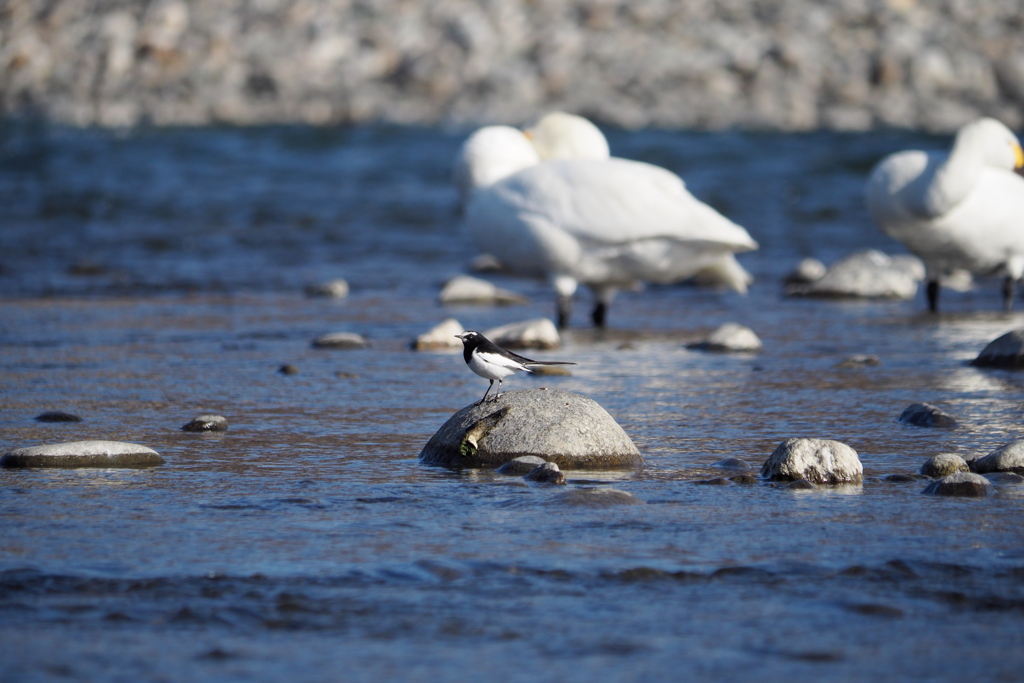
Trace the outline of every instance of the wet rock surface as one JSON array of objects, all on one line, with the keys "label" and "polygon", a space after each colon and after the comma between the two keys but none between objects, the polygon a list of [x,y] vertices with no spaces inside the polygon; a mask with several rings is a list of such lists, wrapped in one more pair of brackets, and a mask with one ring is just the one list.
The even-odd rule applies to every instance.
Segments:
[{"label": "wet rock surface", "polygon": [[507,348],[526,349],[555,349],[561,345],[561,338],[557,328],[552,321],[546,318],[539,318],[523,321],[515,322],[489,329],[483,332],[484,336],[500,346]]},{"label": "wet rock surface", "polygon": [[645,505],[645,501],[628,492],[612,488],[581,488],[561,493],[551,499],[548,503],[578,506],[607,507],[622,505]]},{"label": "wet rock surface", "polygon": [[713,331],[706,339],[687,346],[691,349],[722,353],[757,353],[763,349],[763,343],[751,329],[736,323],[726,323]]},{"label": "wet rock surface", "polygon": [[954,428],[958,426],[957,420],[951,415],[937,407],[927,403],[916,403],[906,407],[897,420],[901,423],[928,428]]},{"label": "wet rock surface", "polygon": [[323,335],[316,338],[312,343],[312,347],[320,349],[341,349],[345,350],[354,349],[360,349],[368,347],[369,343],[363,336],[356,333],[348,332],[336,332]]},{"label": "wet rock surface", "polygon": [[1024,329],[1009,332],[999,337],[988,344],[971,364],[975,366],[1005,368],[1015,369],[1024,367]]},{"label": "wet rock surface", "polygon": [[863,468],[856,451],[847,445],[833,440],[802,438],[791,438],[781,443],[763,465],[760,472],[761,477],[777,481],[797,481],[802,479],[815,484],[832,484],[861,482],[863,474]]},{"label": "wet rock surface", "polygon": [[0,467],[11,468],[110,468],[125,467],[129,468],[153,466],[163,464],[164,460],[155,450],[138,444],[112,441],[91,440],[18,448],[6,452],[0,459]]},{"label": "wet rock surface", "polygon": [[566,484],[566,478],[556,463],[546,462],[535,468],[525,475],[524,479],[532,482],[556,485],[562,485]]},{"label": "wet rock surface", "polygon": [[812,2],[676,3],[660,0],[639,5],[574,4],[568,0],[534,3],[521,0],[484,5],[466,0],[406,4],[396,0],[311,6],[299,0],[238,5],[210,0],[145,3],[16,0],[0,17],[0,33],[5,39],[0,95],[6,112],[43,111],[55,120],[80,125],[186,124],[331,123],[379,120],[413,123],[476,120],[522,121],[551,108],[585,111],[604,122],[629,127],[745,128],[861,130],[875,126],[949,131],[984,113],[1003,117],[1012,128],[1020,126],[1024,79],[1019,9],[1014,2],[958,4],[911,2],[821,4]]},{"label": "wet rock surface", "polygon": [[1024,439],[1014,441],[1004,445],[985,456],[973,460],[969,463],[971,471],[980,474],[986,474],[992,472],[1011,472],[1024,475]]},{"label": "wet rock surface", "polygon": [[342,299],[348,296],[349,292],[349,285],[346,280],[339,278],[324,282],[310,285],[305,288],[305,292],[307,296],[314,297],[338,299]]},{"label": "wet rock surface", "polygon": [[926,495],[945,496],[981,497],[987,496],[992,487],[990,482],[983,476],[967,472],[960,472],[946,476],[932,483],[926,487],[922,493]]},{"label": "wet rock surface", "polygon": [[513,305],[527,303],[527,298],[514,292],[499,288],[486,280],[464,275],[460,275],[447,282],[439,294],[439,302],[444,305],[470,304],[493,305]]},{"label": "wet rock surface", "polygon": [[959,455],[952,453],[941,453],[931,458],[921,465],[920,474],[932,477],[942,477],[959,472],[967,472],[969,469],[967,462]]},{"label": "wet rock surface", "polygon": [[61,411],[47,411],[36,416],[34,419],[39,422],[46,423],[58,423],[81,422],[82,418],[77,415]]},{"label": "wet rock surface", "polygon": [[545,459],[535,456],[524,456],[513,459],[495,470],[500,474],[511,476],[524,476],[528,474],[546,463]]},{"label": "wet rock surface", "polygon": [[228,422],[226,418],[220,415],[212,414],[204,414],[196,417],[181,427],[182,431],[189,432],[218,432],[227,431],[228,427]]},{"label": "wet rock surface", "polygon": [[559,390],[534,389],[502,393],[501,398],[467,406],[451,417],[426,444],[419,456],[424,463],[455,467],[498,467],[523,455],[534,455],[565,469],[620,469],[642,467],[643,458],[631,440],[610,415],[594,401],[581,395]]}]

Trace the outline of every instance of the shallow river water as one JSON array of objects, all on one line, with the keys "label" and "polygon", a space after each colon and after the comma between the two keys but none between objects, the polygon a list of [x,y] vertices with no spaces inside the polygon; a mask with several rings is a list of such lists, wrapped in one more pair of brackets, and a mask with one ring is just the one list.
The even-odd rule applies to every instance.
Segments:
[{"label": "shallow river water", "polygon": [[[862,203],[863,178],[881,155],[910,146],[942,147],[947,140],[892,133],[787,135],[609,131],[612,151],[679,171],[694,193],[746,227],[762,248],[740,259],[758,280],[747,297],[674,285],[619,295],[604,334],[585,327],[586,295],[560,350],[536,355],[579,362],[571,377],[512,377],[505,388],[559,387],[593,397],[623,426],[647,459],[642,472],[569,474],[568,487],[541,487],[485,471],[451,471],[418,464],[418,450],[451,413],[479,398],[486,386],[454,353],[414,353],[409,341],[450,315],[473,330],[553,313],[553,300],[543,283],[494,276],[494,282],[530,296],[531,304],[511,307],[441,307],[436,294],[477,253],[460,232],[449,165],[464,132],[390,127],[161,130],[124,134],[9,124],[0,130],[0,449],[90,438],[136,441],[160,451],[167,464],[146,470],[0,470],[0,632],[5,643],[0,679],[7,681],[360,680],[1020,680],[1024,657],[1024,487],[1000,483],[986,500],[921,496],[927,481],[890,482],[887,474],[915,474],[925,458],[943,451],[977,456],[1023,434],[1024,376],[967,365],[989,340],[1024,324],[1024,314],[1002,315],[997,283],[983,281],[970,293],[944,292],[942,315],[926,315],[923,302],[844,302],[784,298],[781,279],[805,255],[831,262],[862,247],[901,251],[871,225]],[[708,486],[696,482],[724,475],[713,463],[736,456],[757,469],[783,438],[838,438],[857,450],[866,470],[864,485],[797,491],[767,484]],[[763,354],[727,356],[688,351],[684,344],[730,320],[750,327],[765,341]],[[931,402],[959,418],[957,430],[921,429],[895,421],[914,402]],[[311,349],[312,338],[334,331],[359,332],[373,345],[357,351]],[[304,285],[345,277],[353,291],[342,301],[306,298]],[[203,435],[181,432],[182,424],[207,411],[227,416],[229,432]],[[643,504],[603,506],[585,492],[596,487],[626,490]],[[77,413],[80,423],[47,424],[32,419],[48,409]],[[852,354],[877,354],[878,367],[839,367]]]}]

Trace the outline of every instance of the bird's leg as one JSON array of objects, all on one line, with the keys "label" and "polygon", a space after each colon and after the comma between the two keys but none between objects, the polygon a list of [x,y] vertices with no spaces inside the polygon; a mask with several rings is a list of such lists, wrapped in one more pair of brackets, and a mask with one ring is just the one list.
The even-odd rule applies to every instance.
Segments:
[{"label": "bird's leg", "polygon": [[477,404],[479,405],[485,401],[490,391],[493,386],[494,380],[492,379],[484,395]]},{"label": "bird's leg", "polygon": [[497,392],[493,400],[496,401],[500,398],[501,392],[502,383],[503,379],[498,379],[498,384],[499,384]]},{"label": "bird's leg", "polygon": [[1010,313],[1012,311],[1013,303],[1017,281],[1012,275],[1007,275],[1004,280],[1002,290],[1004,309],[1005,313]]},{"label": "bird's leg", "polygon": [[572,295],[567,296],[559,294],[557,298],[557,328],[564,329],[568,328],[572,305]]},{"label": "bird's leg", "polygon": [[599,328],[604,328],[606,325],[607,311],[608,305],[604,302],[598,300],[592,312],[592,320],[594,325]]},{"label": "bird's leg", "polygon": [[937,278],[928,280],[926,288],[929,312],[937,313],[939,290],[939,282]]}]

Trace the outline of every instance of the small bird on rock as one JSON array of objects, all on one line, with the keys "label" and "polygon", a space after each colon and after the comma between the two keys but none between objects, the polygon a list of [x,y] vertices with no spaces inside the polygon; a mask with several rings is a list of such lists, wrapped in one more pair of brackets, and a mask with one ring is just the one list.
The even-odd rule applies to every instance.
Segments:
[{"label": "small bird on rock", "polygon": [[476,331],[467,331],[455,337],[462,340],[464,347],[464,359],[470,369],[478,375],[490,380],[490,384],[482,399],[478,403],[482,403],[487,397],[496,379],[499,384],[498,391],[492,400],[497,400],[501,392],[501,385],[504,378],[521,371],[532,372],[531,368],[535,366],[562,365],[577,365],[573,362],[561,361],[536,361],[521,356],[498,346]]}]

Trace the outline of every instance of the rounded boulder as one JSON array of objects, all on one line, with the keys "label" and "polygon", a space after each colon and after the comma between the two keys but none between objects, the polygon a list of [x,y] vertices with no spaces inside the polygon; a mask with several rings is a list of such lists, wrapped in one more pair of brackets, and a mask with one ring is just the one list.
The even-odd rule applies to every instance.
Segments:
[{"label": "rounded boulder", "polygon": [[125,468],[147,467],[163,464],[164,460],[155,450],[135,443],[97,440],[90,440],[19,448],[9,451],[0,458],[0,466],[7,468],[80,468],[84,467],[107,468]]},{"label": "rounded boulder", "polygon": [[1024,438],[1006,444],[985,456],[971,461],[970,468],[973,472],[980,474],[995,472],[1011,472],[1024,475]]},{"label": "rounded boulder", "polygon": [[627,434],[601,406],[591,399],[568,391],[547,389],[532,389],[502,393],[499,399],[470,405],[455,413],[424,446],[418,458],[424,463],[452,467],[499,467],[522,456],[537,456],[564,469],[628,469],[641,467],[645,461]]},{"label": "rounded boulder", "polygon": [[791,438],[781,443],[763,465],[760,471],[761,477],[777,481],[793,481],[806,480],[815,484],[856,483],[862,481],[863,467],[855,450],[847,445],[834,440],[801,438]]}]

